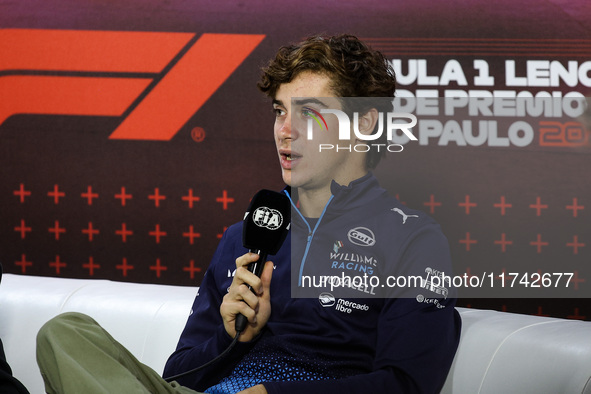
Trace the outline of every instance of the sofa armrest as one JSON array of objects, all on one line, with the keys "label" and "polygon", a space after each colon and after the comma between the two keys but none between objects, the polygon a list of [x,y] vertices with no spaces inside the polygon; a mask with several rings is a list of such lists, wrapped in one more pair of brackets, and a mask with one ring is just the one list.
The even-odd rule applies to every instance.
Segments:
[{"label": "sofa armrest", "polygon": [[32,394],[44,393],[44,387],[36,361],[35,350],[35,339],[38,331],[45,322],[63,312],[75,311],[84,313],[92,317],[129,350],[143,363],[162,373],[167,358],[174,350],[190,312],[192,304],[197,292],[197,287],[186,287],[128,283],[103,280],[68,279],[4,274],[0,288],[0,336],[5,346],[6,356],[15,376],[27,387]]},{"label": "sofa armrest", "polygon": [[462,318],[462,333],[459,347],[442,393],[520,394],[535,393],[591,393],[591,323],[580,321],[517,314],[485,310],[458,308]]}]

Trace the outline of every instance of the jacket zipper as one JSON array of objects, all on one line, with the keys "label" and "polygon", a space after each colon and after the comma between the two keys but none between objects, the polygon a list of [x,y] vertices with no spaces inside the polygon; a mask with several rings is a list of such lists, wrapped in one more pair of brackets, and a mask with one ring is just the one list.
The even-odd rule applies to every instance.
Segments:
[{"label": "jacket zipper", "polygon": [[296,206],[286,189],[284,192],[288,197],[293,207],[302,219],[306,225],[308,229],[308,233],[306,246],[304,254],[301,261],[299,273],[298,278],[298,287],[301,287],[302,275],[305,264],[312,240],[317,229],[330,203],[334,197],[334,195],[331,195],[322,212],[313,230],[311,229],[309,224]]}]

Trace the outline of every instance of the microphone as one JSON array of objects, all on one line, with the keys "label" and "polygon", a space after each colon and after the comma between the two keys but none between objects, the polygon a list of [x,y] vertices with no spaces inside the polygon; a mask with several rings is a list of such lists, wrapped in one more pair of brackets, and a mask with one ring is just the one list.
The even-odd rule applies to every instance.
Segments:
[{"label": "microphone", "polygon": [[[291,206],[289,198],[283,193],[263,189],[256,193],[252,199],[248,209],[244,215],[243,224],[243,246],[251,252],[259,255],[258,260],[248,265],[248,270],[256,275],[260,277],[262,273],[268,255],[275,255],[281,247],[288,233],[290,226],[290,222]],[[235,322],[235,328],[238,333],[245,329],[247,322],[246,317],[241,314],[237,314]]]}]

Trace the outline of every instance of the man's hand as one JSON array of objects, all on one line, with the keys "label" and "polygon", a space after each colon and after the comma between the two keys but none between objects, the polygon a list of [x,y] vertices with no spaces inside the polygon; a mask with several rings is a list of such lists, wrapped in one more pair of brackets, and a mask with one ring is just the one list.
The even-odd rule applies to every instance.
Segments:
[{"label": "man's hand", "polygon": [[[224,296],[223,301],[220,307],[220,311],[226,331],[231,337],[235,337],[235,320],[238,313],[243,315],[248,319],[248,324],[239,339],[242,342],[249,341],[256,337],[268,321],[271,312],[270,299],[270,284],[273,271],[273,263],[269,261],[266,262],[260,278],[249,271],[246,266],[251,263],[257,260],[259,256],[253,253],[248,253],[236,259],[236,273],[234,277],[228,293]],[[252,287],[252,291],[248,288],[248,284]]]},{"label": "man's hand", "polygon": [[254,386],[239,392],[238,394],[267,394],[265,387],[261,384]]}]

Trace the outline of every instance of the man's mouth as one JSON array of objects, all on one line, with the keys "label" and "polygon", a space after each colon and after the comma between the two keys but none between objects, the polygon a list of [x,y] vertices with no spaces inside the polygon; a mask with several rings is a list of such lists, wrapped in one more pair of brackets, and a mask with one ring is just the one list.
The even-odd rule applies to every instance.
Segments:
[{"label": "man's mouth", "polygon": [[294,153],[283,153],[282,156],[283,158],[284,156],[285,160],[290,161],[295,160],[301,158],[301,156]]},{"label": "man's mouth", "polygon": [[288,151],[281,151],[280,154],[281,160],[283,167],[287,169],[291,169],[292,164],[296,165],[295,164],[302,156],[294,152]]}]

